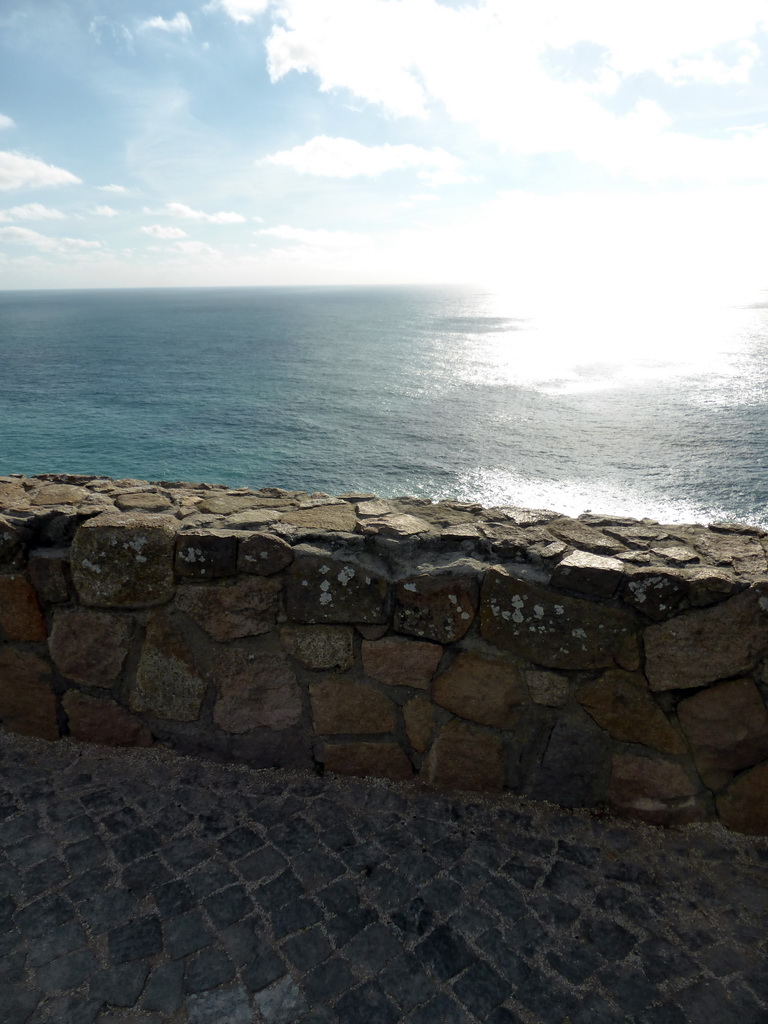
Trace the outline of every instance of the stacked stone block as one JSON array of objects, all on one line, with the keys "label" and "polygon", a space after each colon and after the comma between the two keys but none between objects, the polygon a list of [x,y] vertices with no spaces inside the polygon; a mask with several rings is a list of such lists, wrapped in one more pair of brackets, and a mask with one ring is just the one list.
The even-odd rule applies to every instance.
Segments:
[{"label": "stacked stone block", "polygon": [[265,767],[303,767],[490,792],[506,789],[569,806],[603,807],[659,825],[716,818],[737,831],[768,835],[768,570],[765,532],[739,524],[677,525],[585,515],[573,520],[555,512],[355,494],[337,497],[271,488],[255,491],[198,485],[66,476],[0,477],[0,719],[5,728],[54,740],[67,734],[81,741],[140,746],[160,743],[188,752]]}]

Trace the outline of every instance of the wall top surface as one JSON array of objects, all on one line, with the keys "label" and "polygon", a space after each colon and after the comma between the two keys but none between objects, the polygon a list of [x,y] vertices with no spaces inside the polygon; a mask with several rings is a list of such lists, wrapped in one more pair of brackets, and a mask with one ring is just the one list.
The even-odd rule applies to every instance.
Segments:
[{"label": "wall top surface", "polygon": [[316,542],[378,556],[376,568],[399,575],[414,564],[455,564],[457,556],[486,563],[524,564],[531,577],[598,598],[612,596],[622,580],[640,610],[648,611],[645,593],[650,572],[682,587],[721,591],[722,597],[768,577],[768,533],[755,527],[735,523],[673,524],[587,513],[573,519],[550,510],[534,510],[511,506],[484,508],[477,504],[406,497],[381,499],[372,494],[353,493],[336,496],[271,487],[253,491],[218,485],[108,478],[66,474],[50,474],[34,477],[0,475],[0,546],[51,547],[68,546],[80,524],[107,514],[152,516],[170,532],[228,531],[239,537],[254,532],[271,534],[291,545]]}]

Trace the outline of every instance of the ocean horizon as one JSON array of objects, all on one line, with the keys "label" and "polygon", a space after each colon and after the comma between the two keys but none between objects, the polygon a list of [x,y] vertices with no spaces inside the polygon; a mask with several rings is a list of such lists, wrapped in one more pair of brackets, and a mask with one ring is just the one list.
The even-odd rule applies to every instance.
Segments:
[{"label": "ocean horizon", "polygon": [[588,511],[673,522],[734,520],[768,527],[768,310],[760,306],[627,308],[618,303],[578,307],[555,295],[544,309],[531,309],[521,296],[468,286],[436,286],[194,288],[0,292],[0,353],[4,384],[0,397],[0,474],[64,472],[158,480],[188,480],[256,488],[270,486],[334,493],[357,491],[552,509],[573,515]]}]

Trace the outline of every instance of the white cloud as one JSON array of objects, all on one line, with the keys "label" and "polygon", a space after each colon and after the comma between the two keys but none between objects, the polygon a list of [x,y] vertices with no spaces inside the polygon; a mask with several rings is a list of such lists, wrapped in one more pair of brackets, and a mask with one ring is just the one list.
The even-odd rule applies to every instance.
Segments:
[{"label": "white cloud", "polygon": [[45,252],[62,252],[66,253],[101,248],[101,242],[66,237],[62,238],[56,238],[42,234],[31,229],[19,227],[0,227],[0,240],[4,239],[8,241],[31,246]]},{"label": "white cloud", "polygon": [[15,127],[15,123],[12,118],[4,114],[0,114],[0,130],[7,129]]},{"label": "white cloud", "polygon": [[202,211],[196,210],[184,204],[172,202],[166,204],[166,209],[173,215],[201,222],[205,222],[215,224],[226,224],[241,223],[245,222],[246,218],[238,213],[222,211],[214,214],[208,214]]},{"label": "white cloud", "polygon": [[97,216],[112,217],[119,216],[119,212],[113,208],[107,205],[99,205],[93,208],[92,213]]},{"label": "white cloud", "polygon": [[4,222],[18,220],[64,219],[65,215],[59,210],[47,207],[39,203],[31,203],[20,206],[17,206],[5,209],[0,211],[0,221]]},{"label": "white cloud", "polygon": [[350,178],[358,175],[377,176],[387,171],[403,169],[416,169],[419,178],[431,184],[457,183],[466,180],[459,170],[462,161],[439,148],[427,149],[410,144],[366,146],[354,140],[320,135],[299,146],[267,156],[265,161],[290,168],[301,173],[329,177]]},{"label": "white cloud", "polygon": [[29,187],[33,188],[63,184],[81,184],[81,179],[63,169],[14,151],[0,151],[0,191]]},{"label": "white cloud", "polygon": [[182,12],[178,12],[172,19],[165,19],[159,15],[141,22],[138,26],[137,31],[142,32],[155,29],[172,34],[186,35],[192,33],[192,26],[186,13]]},{"label": "white cloud", "polygon": [[187,237],[187,233],[181,229],[170,226],[157,225],[144,226],[139,230],[150,236],[162,239],[178,239]]},{"label": "white cloud", "polygon": [[97,186],[98,190],[111,193],[120,194],[124,194],[128,193],[128,189],[123,186],[115,184],[111,184],[103,186]]},{"label": "white cloud", "polygon": [[133,36],[129,29],[122,23],[112,20],[105,16],[99,15],[92,20],[89,25],[89,32],[101,46],[105,40],[110,41],[119,48],[124,48],[131,53],[133,49]]},{"label": "white cloud", "polygon": [[271,0],[213,0],[202,9],[206,12],[210,13],[217,10],[222,10],[231,17],[234,21],[242,23],[250,23],[260,14],[265,12],[270,4]]},{"label": "white cloud", "polygon": [[336,230],[295,228],[287,225],[280,225],[273,228],[260,229],[256,234],[270,236],[283,240],[310,246],[330,247],[332,248],[358,245],[367,238],[364,234]]},{"label": "white cloud", "polygon": [[185,242],[177,242],[171,247],[182,254],[193,256],[205,256],[220,257],[221,253],[216,249],[202,242],[196,241],[187,241]]},{"label": "white cloud", "polygon": [[[424,117],[439,103],[454,121],[471,124],[487,139],[519,154],[571,153],[584,162],[597,162],[615,173],[630,173],[644,180],[738,180],[765,175],[764,139],[719,141],[677,131],[655,102],[641,103],[622,115],[604,105],[630,77],[636,92],[640,76],[653,76],[672,86],[697,84],[713,87],[745,84],[760,58],[757,35],[768,30],[768,12],[764,0],[749,0],[703,7],[698,0],[649,0],[631,9],[612,0],[544,0],[528,4],[497,0],[480,0],[474,5],[451,6],[434,0],[290,0],[281,0],[267,44],[269,72],[274,82],[292,71],[317,75],[321,91],[342,88],[396,116]],[[584,45],[591,47],[591,66],[588,74],[573,55]],[[566,63],[569,74],[558,73],[553,56]]]}]

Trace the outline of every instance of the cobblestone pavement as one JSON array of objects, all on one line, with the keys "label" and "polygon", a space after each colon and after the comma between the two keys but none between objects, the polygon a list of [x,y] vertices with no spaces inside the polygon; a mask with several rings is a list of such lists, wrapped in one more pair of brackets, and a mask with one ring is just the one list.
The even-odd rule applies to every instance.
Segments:
[{"label": "cobblestone pavement", "polygon": [[520,801],[439,794],[392,784],[216,765],[157,751],[121,751],[0,735],[0,1020],[5,1024],[98,1024],[180,1022],[191,1024],[444,1024],[532,1022],[586,1024],[632,1021],[638,1024],[748,1024],[768,1021],[768,842],[727,833],[717,824],[666,831]]}]

